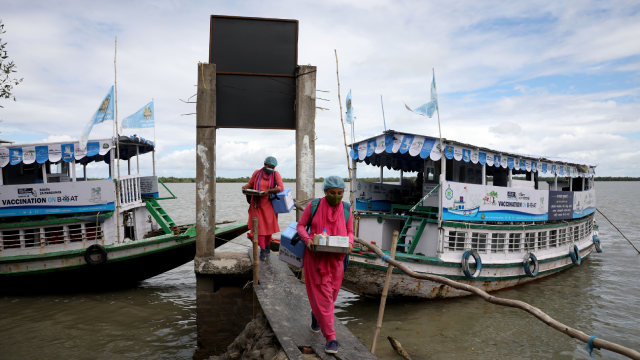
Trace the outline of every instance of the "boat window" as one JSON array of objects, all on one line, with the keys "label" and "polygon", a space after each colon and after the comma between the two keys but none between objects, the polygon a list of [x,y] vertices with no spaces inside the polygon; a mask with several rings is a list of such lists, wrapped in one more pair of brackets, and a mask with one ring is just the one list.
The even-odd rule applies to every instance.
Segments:
[{"label": "boat window", "polygon": [[82,241],[82,225],[80,224],[77,224],[73,225],[68,225],[68,227],[69,241],[73,242]]},{"label": "boat window", "polygon": [[505,243],[506,235],[505,233],[493,233],[492,236],[492,245],[491,252],[494,253],[504,253],[504,247]]},{"label": "boat window", "polygon": [[3,248],[6,249],[15,248],[19,248],[21,247],[20,240],[20,231],[18,230],[7,230],[2,232]]},{"label": "boat window", "polygon": [[100,226],[96,227],[96,223],[87,223],[89,224],[85,224],[85,231],[86,241],[91,241],[100,240]]},{"label": "boat window", "polygon": [[531,251],[535,249],[535,232],[529,232],[525,234],[525,248],[527,251]]},{"label": "boat window", "polygon": [[460,251],[464,250],[465,240],[466,236],[466,232],[464,231],[449,231],[448,242],[448,250],[451,251]]},{"label": "boat window", "polygon": [[64,243],[64,227],[60,226],[56,227],[50,227],[44,228],[45,234],[45,242],[47,245],[51,245],[60,244]]},{"label": "boat window", "polygon": [[40,246],[40,228],[35,228],[33,229],[25,229],[24,231],[25,247],[29,247]]},{"label": "boat window", "polygon": [[547,232],[545,231],[540,231],[542,232],[538,232],[538,249],[546,249],[547,243]]},{"label": "boat window", "polygon": [[557,245],[557,241],[558,237],[557,230],[553,230],[549,231],[549,247],[556,247]]},{"label": "boat window", "polygon": [[521,233],[510,233],[509,236],[509,252],[520,252],[521,246]]},{"label": "boat window", "polygon": [[575,226],[574,229],[574,242],[579,242],[580,238],[581,238],[580,233],[580,226]]},{"label": "boat window", "polygon": [[564,245],[567,241],[567,229],[559,229],[558,232],[558,245]]},{"label": "boat window", "polygon": [[[9,164],[2,168],[3,184],[6,185],[13,185],[32,184],[38,182],[42,182],[42,173],[35,170],[39,167],[33,166],[37,163],[29,164],[25,164],[21,162],[21,163],[14,165]],[[35,180],[39,179],[40,181]]]},{"label": "boat window", "polygon": [[474,232],[472,233],[471,244],[471,249],[473,249],[480,253],[486,253],[487,239],[487,233],[482,233]]}]

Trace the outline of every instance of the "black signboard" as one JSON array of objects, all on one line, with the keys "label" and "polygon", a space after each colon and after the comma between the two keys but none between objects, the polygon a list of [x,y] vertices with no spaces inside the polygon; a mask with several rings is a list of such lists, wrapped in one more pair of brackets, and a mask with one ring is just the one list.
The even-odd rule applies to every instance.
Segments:
[{"label": "black signboard", "polygon": [[548,220],[573,219],[573,192],[559,191],[549,191],[549,207]]},{"label": "black signboard", "polygon": [[223,16],[211,15],[210,31],[209,63],[216,64],[217,96],[217,106],[216,123],[217,127],[289,129],[295,129],[295,73],[297,65],[298,20],[290,20]]}]

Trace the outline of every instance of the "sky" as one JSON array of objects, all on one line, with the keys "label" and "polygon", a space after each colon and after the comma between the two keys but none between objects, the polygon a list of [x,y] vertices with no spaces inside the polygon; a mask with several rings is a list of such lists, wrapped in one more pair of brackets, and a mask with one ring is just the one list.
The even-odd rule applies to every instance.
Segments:
[{"label": "sky", "polygon": [[[114,82],[114,39],[118,37],[117,56],[118,115],[121,120],[154,99],[156,113],[157,173],[162,176],[195,177],[195,114],[195,105],[180,102],[195,94],[197,63],[208,61],[210,14],[299,20],[298,64],[317,66],[317,89],[324,90],[316,105],[330,110],[317,111],[316,176],[348,175],[338,98],[335,49],[338,55],[342,102],[351,89],[356,116],[355,140],[376,136],[385,130],[379,97],[383,98],[387,129],[438,137],[438,118],[426,118],[407,111],[403,103],[416,107],[428,101],[433,68],[438,91],[442,137],[503,151],[570,158],[599,164],[595,172],[600,176],[640,176],[640,3],[631,1],[438,1],[161,1],[3,1],[1,18],[7,32],[1,36],[23,82],[13,90],[17,101],[0,99],[0,138],[22,143],[78,139],[84,127]],[[293,131],[275,130],[218,129],[217,134],[217,177],[250,176],[270,154],[277,157],[282,177],[295,177],[295,139]],[[91,138],[112,137],[112,122],[95,125]],[[154,129],[130,129],[123,132],[153,139]],[[357,176],[377,176],[380,169],[361,165]],[[141,174],[151,174],[151,156],[141,160]],[[89,175],[103,176],[106,166],[89,168]]]}]

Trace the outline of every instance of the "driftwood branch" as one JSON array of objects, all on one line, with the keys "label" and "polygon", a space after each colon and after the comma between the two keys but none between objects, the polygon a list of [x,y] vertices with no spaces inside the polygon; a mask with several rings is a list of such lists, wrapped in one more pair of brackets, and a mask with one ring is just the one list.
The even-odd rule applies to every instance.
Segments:
[{"label": "driftwood branch", "polygon": [[627,240],[636,251],[640,254],[640,250],[623,234],[620,229],[613,224],[599,209],[595,209],[616,229],[626,240]]},{"label": "driftwood branch", "polygon": [[[446,285],[456,289],[466,291],[479,296],[484,300],[491,303],[499,305],[517,308],[526,311],[543,322],[547,325],[571,337],[586,343],[590,340],[590,336],[557,321],[539,309],[522,301],[501,298],[493,296],[482,290],[473,286],[457,282],[440,276],[429,274],[417,273],[409,269],[401,262],[390,258],[385,261],[394,266],[406,274],[417,279],[427,280]],[[640,360],[640,352],[596,337],[593,341],[594,348],[605,349],[626,356],[632,359]],[[379,248],[360,238],[355,238],[355,241],[361,244],[374,252],[377,256],[382,257],[383,253]]]}]

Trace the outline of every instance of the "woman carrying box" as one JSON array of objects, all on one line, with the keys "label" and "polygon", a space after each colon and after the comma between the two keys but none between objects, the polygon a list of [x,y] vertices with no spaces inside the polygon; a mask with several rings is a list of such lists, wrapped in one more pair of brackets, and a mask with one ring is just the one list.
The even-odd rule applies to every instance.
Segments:
[{"label": "woman carrying box", "polygon": [[[313,235],[321,234],[325,228],[328,235],[349,236],[349,253],[353,247],[353,216],[350,211],[345,215],[343,199],[345,184],[342,178],[337,176],[330,176],[324,180],[323,187],[326,196],[321,198],[311,224],[309,233],[305,229],[311,215],[311,203],[307,205],[297,225],[298,234],[307,246],[304,257],[304,266],[305,284],[312,311],[312,316],[311,330],[315,332],[322,331],[326,341],[325,352],[330,353],[337,353],[338,345],[333,325],[334,321],[334,303],[337,298],[342,282],[344,273],[344,254],[325,252],[316,252],[312,251]],[[348,216],[348,220],[344,219]]]},{"label": "woman carrying box", "polygon": [[252,196],[248,212],[249,216],[248,225],[252,232],[252,218],[258,217],[258,236],[260,249],[260,260],[265,260],[266,256],[270,254],[270,249],[271,235],[280,231],[278,224],[278,220],[268,195],[272,194],[276,194],[284,190],[284,187],[281,176],[278,172],[274,170],[277,165],[277,161],[275,157],[269,156],[264,160],[264,167],[254,172],[249,183],[242,187],[243,190],[252,189],[259,191],[264,191],[264,196]]}]

